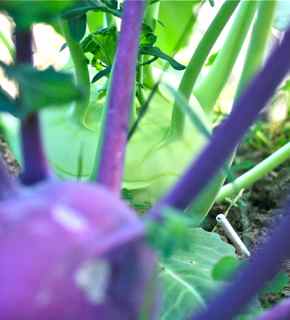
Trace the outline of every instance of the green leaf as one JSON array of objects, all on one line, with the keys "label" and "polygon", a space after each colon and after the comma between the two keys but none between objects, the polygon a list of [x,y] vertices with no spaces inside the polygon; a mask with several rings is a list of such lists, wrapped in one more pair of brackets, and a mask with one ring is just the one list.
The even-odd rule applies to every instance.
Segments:
[{"label": "green leaf", "polygon": [[215,5],[215,1],[213,0],[208,0],[211,6],[214,7]]},{"label": "green leaf", "polygon": [[5,71],[8,77],[16,81],[19,85],[21,89],[21,112],[20,116],[24,116],[28,113],[37,111],[45,107],[51,106],[62,105],[66,104],[72,101],[79,100],[81,97],[81,93],[75,86],[72,75],[62,72],[58,72],[51,68],[41,71],[38,70],[29,65],[23,65],[11,66],[7,66]]},{"label": "green leaf", "polygon": [[268,294],[268,293],[272,294],[279,293],[288,285],[289,281],[289,277],[287,273],[285,272],[279,272],[271,282],[267,284],[267,286],[262,290],[262,294]]},{"label": "green leaf", "polygon": [[114,4],[113,3],[115,2],[111,2],[112,6],[108,1],[106,4],[102,1],[98,0],[84,0],[82,1],[78,1],[78,3],[72,8],[68,10],[67,10],[63,13],[63,17],[67,17],[68,18],[80,15],[86,13],[90,11],[96,11],[113,14],[114,16],[121,17],[121,11],[117,9],[116,8]]},{"label": "green leaf", "polygon": [[172,208],[164,208],[164,220],[162,224],[154,221],[150,221],[147,228],[147,232],[149,241],[151,245],[158,249],[164,257],[169,257],[172,253],[178,249],[188,249],[191,235],[189,227],[190,225],[190,219],[177,210]]},{"label": "green leaf", "polygon": [[68,19],[68,25],[70,32],[71,35],[75,41],[79,42],[84,37],[86,30],[87,18],[85,14],[80,15],[76,16],[75,16]]},{"label": "green leaf", "polygon": [[[159,17],[159,21],[161,22],[157,24],[156,29],[157,41],[156,45],[168,54],[171,55],[175,54],[178,50],[186,46],[189,40],[192,30],[194,24],[196,20],[196,16],[193,12],[194,7],[198,5],[201,2],[197,0],[181,1],[174,1],[160,0]],[[179,40],[183,37],[182,41]]]},{"label": "green leaf", "polygon": [[140,45],[141,47],[146,46],[153,46],[157,39],[156,35],[154,34],[152,29],[149,25],[145,24],[142,25],[142,30],[140,40]]},{"label": "green leaf", "polygon": [[15,115],[17,112],[17,107],[18,109],[16,102],[11,98],[2,90],[0,88],[0,111],[3,112],[7,112],[13,114],[11,115]]},{"label": "green leaf", "polygon": [[205,64],[205,66],[211,66],[215,61],[218,55],[219,51],[217,52],[216,52],[210,55]]},{"label": "green leaf", "polygon": [[82,48],[85,53],[90,53],[94,56],[91,62],[92,65],[98,68],[104,65],[108,66],[112,65],[116,49],[117,43],[117,30],[115,26],[113,26],[108,28],[104,28],[100,30],[90,34],[83,40],[81,44]]},{"label": "green leaf", "polygon": [[54,1],[48,0],[37,1],[33,0],[27,0],[23,1],[18,0],[14,1],[1,1],[0,10],[6,10],[10,16],[14,19],[16,24],[19,29],[26,29],[30,27],[33,23],[42,22],[51,22],[66,9],[72,6],[75,0],[60,1],[52,0]]},{"label": "green leaf", "polygon": [[109,66],[107,67],[96,74],[93,78],[91,82],[93,83],[96,82],[102,78],[102,77],[107,76],[110,74],[111,70],[111,66]]},{"label": "green leaf", "polygon": [[229,279],[232,274],[237,268],[240,264],[240,262],[236,257],[230,256],[226,256],[219,260],[214,266],[212,272],[212,278],[218,281],[224,281]]},{"label": "green leaf", "polygon": [[183,320],[188,318],[192,311],[205,307],[209,296],[215,292],[221,285],[212,278],[212,269],[217,262],[222,258],[226,256],[235,257],[234,248],[228,244],[222,241],[218,235],[214,233],[210,233],[198,228],[190,230],[191,234],[189,240],[189,250],[180,250],[170,257],[160,261],[160,272],[159,276],[162,282],[164,291],[164,300],[161,309],[161,315],[160,319],[165,320]]},{"label": "green leaf", "polygon": [[145,47],[141,47],[139,53],[145,55],[150,55],[164,60],[168,62],[174,69],[179,70],[184,70],[185,68],[185,66],[181,64],[168,55],[161,51],[159,48],[155,47],[147,46],[143,46]]},{"label": "green leaf", "polygon": [[280,89],[280,90],[288,92],[290,91],[290,80],[287,80]]},{"label": "green leaf", "polygon": [[274,21],[274,27],[279,30],[282,31],[286,31],[286,30],[290,23],[290,2],[286,0],[279,0],[278,3],[276,11],[276,15]]},{"label": "green leaf", "polygon": [[97,31],[103,27],[105,22],[105,15],[103,12],[99,12],[91,11],[89,12],[87,12],[87,20],[88,28],[91,33]]}]

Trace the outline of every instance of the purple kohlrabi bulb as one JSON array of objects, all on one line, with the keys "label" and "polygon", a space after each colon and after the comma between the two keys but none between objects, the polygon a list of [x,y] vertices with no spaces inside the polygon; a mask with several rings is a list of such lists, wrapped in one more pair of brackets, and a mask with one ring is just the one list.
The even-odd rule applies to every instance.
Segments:
[{"label": "purple kohlrabi bulb", "polygon": [[143,240],[143,225],[133,212],[105,189],[95,185],[72,183],[44,183],[20,192],[15,198],[2,201],[0,209],[0,319],[11,320],[81,320],[91,320],[137,319],[144,300],[148,300],[144,295],[154,273],[155,261],[152,253]]}]

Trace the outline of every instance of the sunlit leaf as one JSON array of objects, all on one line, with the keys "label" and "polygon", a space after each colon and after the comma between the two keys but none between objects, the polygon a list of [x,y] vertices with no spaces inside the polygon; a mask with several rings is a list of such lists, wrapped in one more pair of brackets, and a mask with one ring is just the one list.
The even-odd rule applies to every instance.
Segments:
[{"label": "sunlit leaf", "polygon": [[[161,50],[165,52],[169,55],[171,55],[186,45],[188,41],[194,24],[196,19],[193,9],[201,2],[198,0],[193,0],[185,1],[181,0],[173,1],[160,0],[159,17],[160,22],[156,24],[157,46],[161,48]],[[182,41],[179,40],[183,37]]]},{"label": "sunlit leaf", "polygon": [[87,12],[86,17],[87,15],[87,22],[88,28],[90,32],[95,32],[102,28],[104,25],[105,19],[105,15],[103,12],[89,11],[91,12]]}]

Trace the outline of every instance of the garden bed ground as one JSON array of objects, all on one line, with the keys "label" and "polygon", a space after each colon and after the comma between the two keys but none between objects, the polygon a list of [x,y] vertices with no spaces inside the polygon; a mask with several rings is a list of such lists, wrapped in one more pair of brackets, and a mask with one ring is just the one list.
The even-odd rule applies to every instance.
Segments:
[{"label": "garden bed ground", "polygon": [[[264,241],[267,235],[271,234],[271,230],[270,226],[276,222],[281,218],[280,209],[283,205],[290,190],[290,159],[253,185],[252,187],[244,191],[241,196],[229,211],[228,218],[231,223],[251,252],[259,244]],[[290,140],[290,118],[283,124],[283,130],[275,130],[267,123],[260,122],[256,126],[239,147],[237,157],[233,167],[238,169],[234,174],[238,176],[244,172],[246,167],[263,160],[275,150]],[[210,229],[213,223],[217,214],[225,212],[232,205],[228,202],[215,205],[209,214],[208,227]],[[265,306],[275,303],[283,297],[290,297],[290,284],[278,294],[266,296],[263,302]],[[290,262],[285,264],[284,270],[290,275]],[[223,234],[222,230],[218,228],[218,233]]]}]

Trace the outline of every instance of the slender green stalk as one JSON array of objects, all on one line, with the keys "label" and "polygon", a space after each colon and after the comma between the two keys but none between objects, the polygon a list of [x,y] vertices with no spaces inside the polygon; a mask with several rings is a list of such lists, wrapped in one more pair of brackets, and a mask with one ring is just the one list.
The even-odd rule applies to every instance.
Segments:
[{"label": "slender green stalk", "polygon": [[115,25],[114,17],[111,15],[113,14],[107,13],[106,12],[105,17],[107,27],[109,27],[113,25]]},{"label": "slender green stalk", "polygon": [[242,189],[247,188],[254,184],[257,181],[263,177],[268,174],[274,169],[290,158],[290,142],[275,152],[267,158],[258,164],[253,168],[233,181],[233,182],[227,184],[223,187],[221,189],[215,201],[219,202],[223,201],[225,198],[230,197],[238,193]]},{"label": "slender green stalk", "polygon": [[[273,0],[271,1],[263,1],[259,2],[257,16],[253,28],[250,41],[248,50],[246,56],[242,74],[240,78],[236,94],[237,99],[241,93],[243,89],[248,83],[262,64],[266,50],[267,45],[275,12],[277,1]],[[219,202],[220,192],[216,200]],[[257,168],[257,172],[260,172],[261,168]],[[277,157],[279,160],[280,153],[278,153]],[[282,158],[284,153],[282,151]],[[251,172],[256,168],[250,170]],[[267,174],[268,172],[264,173]]]},{"label": "slender green stalk", "polygon": [[155,30],[156,22],[158,20],[160,3],[158,0],[158,2],[151,4],[149,2],[147,3],[145,12],[144,17],[144,22],[154,30]]},{"label": "slender green stalk", "polygon": [[3,44],[7,49],[12,60],[14,59],[15,55],[15,50],[12,43],[11,42],[9,38],[7,38],[3,32],[0,32],[0,42],[4,43]]},{"label": "slender green stalk", "polygon": [[256,20],[253,29],[243,69],[236,94],[236,97],[240,95],[243,89],[261,65],[263,61],[265,55],[268,39],[270,35],[273,20],[276,9],[277,1],[275,0],[269,1],[260,1],[258,5],[258,10]]},{"label": "slender green stalk", "polygon": [[[275,1],[271,1],[267,2],[263,1],[259,2],[258,11],[253,28],[248,50],[246,56],[243,70],[238,85],[236,96],[238,98],[240,90],[246,85],[248,81],[255,73],[262,63],[266,48],[268,38],[271,27],[273,17],[275,10]],[[200,223],[212,206],[215,201],[215,197],[218,193],[223,184],[227,174],[227,170],[222,169],[218,174],[211,182],[207,188],[199,195],[188,210],[189,212],[193,214],[193,218],[196,224]],[[229,168],[235,156],[235,151],[223,166]]]},{"label": "slender green stalk", "polygon": [[257,6],[257,1],[246,1],[242,2],[226,40],[207,76],[199,82],[194,90],[195,95],[204,109],[207,113],[211,112],[216,102],[230,75],[251,25]]},{"label": "slender green stalk", "polygon": [[89,102],[90,98],[90,82],[88,69],[87,62],[85,58],[84,54],[78,42],[74,40],[70,33],[68,24],[66,21],[62,21],[62,27],[64,36],[72,58],[75,70],[76,81],[83,93],[83,97],[82,101],[78,103],[74,106],[73,113],[73,118],[80,122],[85,111],[85,109]]},{"label": "slender green stalk", "polygon": [[[181,81],[179,87],[178,91],[184,96],[187,101],[189,101],[191,94],[199,74],[212,48],[225,26],[231,16],[239,4],[239,0],[227,0],[222,6],[214,19],[210,25],[192,56],[190,61],[185,71]],[[177,100],[175,102],[172,115],[171,124],[172,133],[176,135],[181,135],[183,131],[185,115],[178,106]]]},{"label": "slender green stalk", "polygon": [[[223,167],[228,158],[232,155],[236,147],[248,130],[258,117],[260,112],[271,99],[281,82],[289,72],[290,68],[290,28],[286,33],[280,45],[275,48],[262,68],[247,88],[247,89],[236,101],[231,113],[224,121],[214,132],[208,144],[201,153],[198,158],[195,158],[184,174],[165,196],[151,209],[147,216],[150,219],[162,222],[163,216],[162,208],[170,206],[180,210],[186,209],[197,197],[213,179]],[[217,314],[216,319],[224,319]],[[204,317],[201,319],[208,319],[211,317]]]},{"label": "slender green stalk", "polygon": [[[156,25],[156,21],[158,21],[159,12],[160,2],[158,2],[151,4],[148,2],[146,7],[144,19],[144,23],[151,27],[154,32]],[[150,89],[152,89],[155,83],[154,78],[152,72],[152,67],[150,64],[141,67],[143,71],[142,70],[143,76],[143,82],[144,86]]]}]

